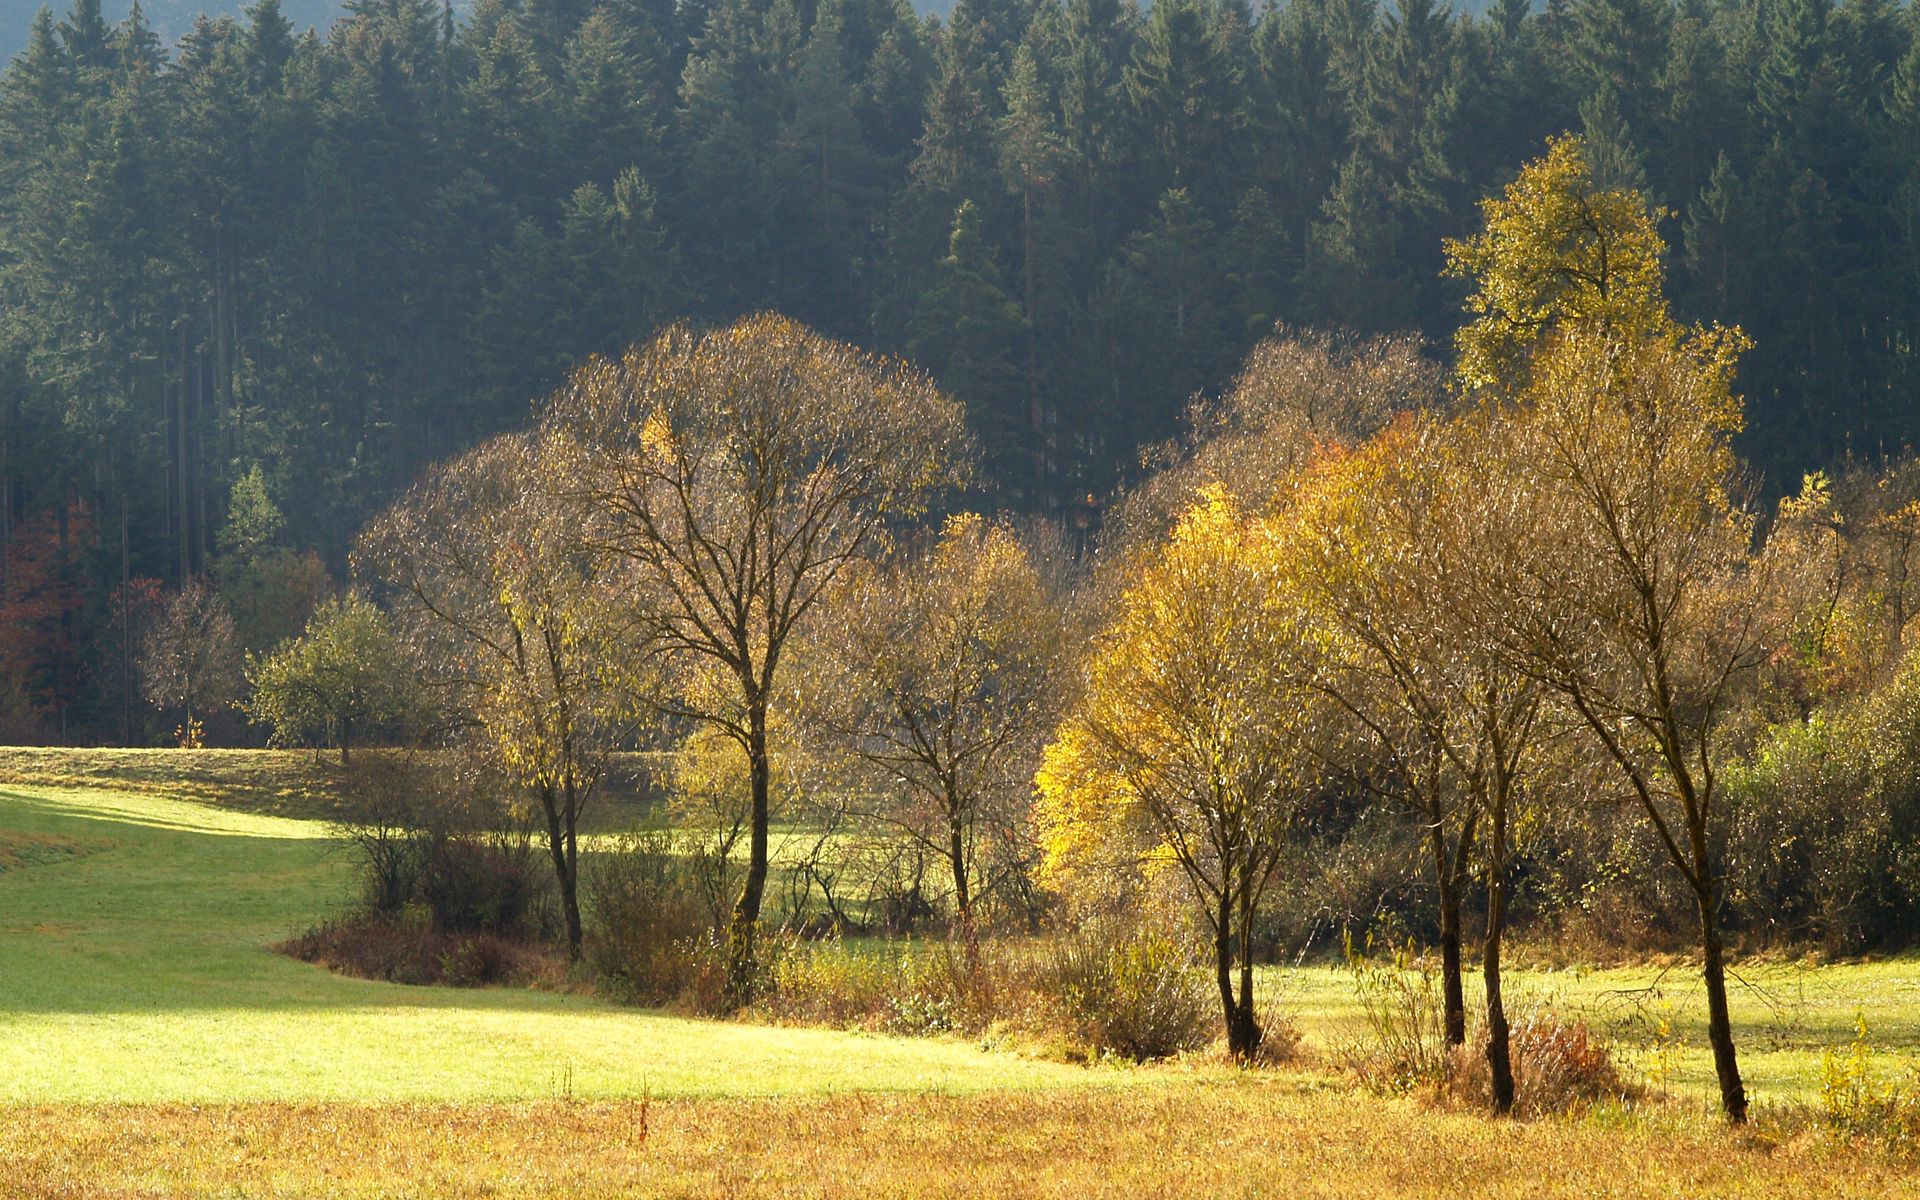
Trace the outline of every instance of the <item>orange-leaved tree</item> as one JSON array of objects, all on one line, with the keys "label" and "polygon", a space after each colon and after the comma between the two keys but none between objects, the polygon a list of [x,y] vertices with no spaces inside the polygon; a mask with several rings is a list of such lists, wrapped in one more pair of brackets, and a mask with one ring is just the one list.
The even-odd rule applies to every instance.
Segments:
[{"label": "orange-leaved tree", "polygon": [[1486,882],[1487,907],[1482,952],[1490,1076],[1496,1109],[1511,1109],[1515,1091],[1500,973],[1513,838],[1528,773],[1543,743],[1546,687],[1514,664],[1476,606],[1461,603],[1463,596],[1510,571],[1498,532],[1504,464],[1498,434],[1471,416],[1452,421],[1410,414],[1348,455],[1330,459],[1306,479],[1295,502],[1303,532],[1291,589],[1326,631],[1322,686],[1363,735],[1358,782],[1410,812],[1424,829],[1440,900],[1445,1034],[1454,1045],[1465,1042],[1465,1011],[1461,972],[1461,902],[1476,858]]}]

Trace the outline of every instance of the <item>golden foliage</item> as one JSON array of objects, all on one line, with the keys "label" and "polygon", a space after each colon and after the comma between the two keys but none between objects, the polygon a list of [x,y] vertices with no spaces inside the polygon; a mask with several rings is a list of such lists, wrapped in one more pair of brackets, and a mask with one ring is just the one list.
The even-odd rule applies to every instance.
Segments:
[{"label": "golden foliage", "polygon": [[1313,705],[1300,672],[1309,631],[1281,587],[1287,528],[1279,519],[1250,519],[1224,488],[1208,488],[1121,599],[1113,625],[1101,637],[1088,665],[1085,696],[1046,751],[1037,779],[1037,816],[1046,877],[1064,888],[1082,871],[1113,869],[1115,852],[1179,862],[1203,896],[1264,884],[1298,794],[1307,756],[1301,751]]},{"label": "golden foliage", "polygon": [[1658,214],[1637,191],[1603,188],[1594,177],[1583,139],[1568,136],[1549,140],[1547,155],[1526,165],[1500,197],[1483,200],[1484,230],[1471,238],[1446,242],[1448,273],[1473,279],[1477,288],[1465,304],[1473,318],[1457,334],[1459,378],[1471,389],[1512,380],[1514,367],[1541,338],[1563,323],[1589,325],[1628,339],[1661,329],[1669,322],[1662,287],[1665,246],[1655,227]]}]

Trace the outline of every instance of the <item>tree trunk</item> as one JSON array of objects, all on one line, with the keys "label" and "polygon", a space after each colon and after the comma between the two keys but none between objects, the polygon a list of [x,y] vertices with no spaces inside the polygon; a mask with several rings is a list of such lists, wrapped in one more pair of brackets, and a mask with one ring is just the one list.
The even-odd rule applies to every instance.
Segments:
[{"label": "tree trunk", "polygon": [[727,992],[729,1002],[739,1007],[751,1002],[756,968],[754,942],[768,870],[770,763],[767,746],[765,699],[759,697],[749,702],[748,752],[751,788],[751,812],[748,867],[742,890],[733,910],[730,929]]},{"label": "tree trunk", "polygon": [[1443,822],[1436,816],[1431,825],[1430,842],[1435,863],[1439,900],[1445,1042],[1452,1047],[1465,1044],[1465,1009],[1462,970],[1461,899],[1451,858],[1447,853]]},{"label": "tree trunk", "polygon": [[1237,1016],[1241,1032],[1242,1056],[1250,1060],[1263,1041],[1264,1033],[1257,1022],[1254,1005],[1253,942],[1253,920],[1251,887],[1243,897],[1239,932],[1240,946],[1240,994],[1238,1003]]},{"label": "tree trunk", "polygon": [[1027,345],[1028,421],[1032,445],[1036,505],[1040,503],[1045,492],[1047,459],[1039,394],[1037,363],[1036,294],[1032,191],[1030,187],[1023,190],[1023,241],[1024,301]]},{"label": "tree trunk", "polygon": [[341,763],[343,768],[350,766],[351,718],[342,718],[339,724],[340,730],[340,741]]},{"label": "tree trunk", "polygon": [[969,979],[977,982],[980,978],[980,944],[972,907],[972,897],[969,889],[963,825],[954,793],[950,789],[947,797],[948,813],[948,854],[955,892],[956,919],[963,945],[966,971]]},{"label": "tree trunk", "polygon": [[1495,801],[1490,828],[1487,926],[1483,952],[1483,967],[1488,1027],[1487,1060],[1489,1065],[1495,1112],[1503,1114],[1510,1112],[1514,1104],[1515,1090],[1510,1053],[1510,1033],[1502,995],[1500,957],[1506,906],[1506,799],[1503,794]]},{"label": "tree trunk", "polygon": [[1246,996],[1236,1000],[1233,982],[1233,910],[1230,895],[1223,891],[1218,907],[1215,944],[1217,984],[1222,1003],[1230,1055],[1237,1061],[1248,1061],[1257,1048],[1258,1031],[1251,1017],[1251,987],[1245,988]]},{"label": "tree trunk", "polygon": [[1724,954],[1715,899],[1710,885],[1695,888],[1702,935],[1703,971],[1709,1010],[1709,1041],[1713,1051],[1716,1073],[1725,1113],[1730,1121],[1737,1124],[1744,1123],[1747,1116],[1747,1098],[1738,1064],[1731,1027],[1725,977]]},{"label": "tree trunk", "polygon": [[563,864],[559,879],[568,946],[569,962],[578,962],[581,955],[583,933],[578,896],[577,821],[579,806],[577,785],[570,771],[565,781],[564,832],[564,845],[557,861]]},{"label": "tree trunk", "polygon": [[189,471],[189,432],[190,370],[185,322],[179,326],[179,383],[176,395],[176,500],[178,515],[178,544],[180,581],[183,588],[193,574],[191,514]]},{"label": "tree trunk", "polygon": [[1230,1049],[1234,1046],[1236,1031],[1236,1008],[1231,975],[1232,950],[1230,921],[1231,917],[1230,901],[1224,891],[1219,902],[1215,932],[1216,978]]},{"label": "tree trunk", "polygon": [[972,915],[971,898],[968,884],[962,822],[953,808],[954,800],[949,796],[948,838],[948,856],[954,884],[956,914],[963,926],[971,926]]},{"label": "tree trunk", "polygon": [[554,866],[566,919],[570,961],[577,960],[580,935],[575,874],[568,850],[571,839],[570,830],[563,826],[563,818],[555,789],[548,783],[539,787],[539,795],[547,822],[550,856]]},{"label": "tree trunk", "polygon": [[121,712],[122,746],[134,745],[132,732],[133,690],[133,641],[130,581],[130,552],[128,502],[125,483],[116,460],[115,472],[120,512],[119,565],[121,604]]}]

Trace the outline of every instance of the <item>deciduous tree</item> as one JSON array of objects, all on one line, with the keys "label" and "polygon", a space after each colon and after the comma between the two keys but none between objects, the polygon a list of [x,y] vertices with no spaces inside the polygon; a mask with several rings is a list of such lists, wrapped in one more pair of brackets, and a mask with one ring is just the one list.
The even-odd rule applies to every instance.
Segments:
[{"label": "deciduous tree", "polygon": [[1743,502],[1731,440],[1742,420],[1732,372],[1746,341],[1738,331],[1683,329],[1668,318],[1660,283],[1664,250],[1643,197],[1597,186],[1577,141],[1562,140],[1487,209],[1488,233],[1452,250],[1454,264],[1480,284],[1468,307],[1479,316],[1461,335],[1461,379],[1511,404],[1517,417],[1505,423],[1509,485],[1495,494],[1504,511],[1500,557],[1512,571],[1468,583],[1468,599],[1487,608],[1486,628],[1501,633],[1514,663],[1554,689],[1613,763],[1696,902],[1714,1058],[1723,1107],[1731,1120],[1743,1121],[1748,1110],[1729,1019],[1721,925],[1724,884],[1717,848],[1727,800],[1717,774],[1736,683],[1762,656],[1765,583],[1752,547],[1755,517]]},{"label": "deciduous tree", "polygon": [[747,869],[730,927],[730,994],[739,1003],[751,997],[755,967],[755,933],[767,880],[771,762],[767,729],[789,640],[847,569],[881,550],[890,526],[920,513],[931,495],[960,480],[965,443],[960,408],[918,370],[904,363],[863,353],[776,315],[761,315],[702,335],[677,327],[617,360],[590,361],[550,403],[544,427],[568,449],[555,471],[592,518],[586,529],[593,552],[631,574],[630,613],[657,654],[683,679],[722,680],[725,687],[682,688],[662,702],[667,710],[720,729],[740,747],[748,768],[752,805]]},{"label": "deciduous tree", "polygon": [[382,581],[429,682],[451,691],[504,771],[529,791],[540,807],[560,891],[570,955],[578,957],[582,938],[578,891],[578,822],[631,722],[633,700],[622,688],[637,657],[622,636],[627,627],[607,605],[605,581],[590,580],[575,540],[574,516],[543,483],[552,467],[538,435],[497,437],[438,469],[362,534],[355,567]]},{"label": "deciduous tree", "polygon": [[217,592],[204,577],[193,577],[169,600],[147,632],[138,663],[144,697],[156,708],[182,710],[181,738],[184,745],[196,738],[197,716],[233,701],[241,686],[241,651],[234,622]]},{"label": "deciduous tree", "polygon": [[1048,704],[1061,625],[1058,597],[1050,594],[1019,536],[1010,526],[966,514],[952,518],[924,557],[906,556],[854,578],[828,609],[819,636],[808,646],[811,671],[803,684],[810,716],[825,749],[857,763],[856,787],[872,801],[854,803],[855,811],[913,841],[947,866],[958,924],[970,934],[982,893],[1024,871],[1025,820],[1038,752],[1053,714]]},{"label": "deciduous tree", "polygon": [[1183,518],[1168,542],[1142,565],[1088,662],[1084,695],[1047,748],[1037,779],[1037,815],[1046,873],[1068,887],[1085,865],[1127,848],[1181,872],[1213,937],[1216,976],[1230,1050],[1239,1059],[1253,1055],[1263,1040],[1253,998],[1253,917],[1274,878],[1294,817],[1318,784],[1319,758],[1308,751],[1326,707],[1299,667],[1312,661],[1309,627],[1287,603],[1279,583],[1289,547],[1279,522],[1251,520],[1228,493],[1214,488]]},{"label": "deciduous tree", "polygon": [[363,597],[351,595],[325,603],[309,618],[304,632],[268,654],[249,657],[246,675],[251,693],[242,706],[254,722],[272,726],[272,743],[291,746],[312,738],[315,744],[331,739],[339,748],[342,766],[347,765],[356,731],[400,725],[419,718],[420,693],[416,683],[417,666],[384,612]]}]

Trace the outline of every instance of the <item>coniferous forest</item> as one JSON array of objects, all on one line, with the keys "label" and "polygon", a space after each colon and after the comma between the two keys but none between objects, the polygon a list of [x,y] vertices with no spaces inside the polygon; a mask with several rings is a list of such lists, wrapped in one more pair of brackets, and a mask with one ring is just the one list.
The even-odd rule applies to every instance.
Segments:
[{"label": "coniferous forest", "polygon": [[1901,452],[1920,425],[1920,51],[1914,9],[1875,0],[1506,0],[1467,16],[1427,0],[1296,0],[1259,9],[1231,0],[961,0],[945,18],[917,16],[906,0],[484,0],[460,16],[433,0],[351,0],[329,31],[299,35],[273,0],[161,44],[140,8],[111,25],[93,0],[39,13],[0,90],[0,740],[137,741],[157,736],[133,691],[133,629],[140,610],[201,575],[217,580],[248,648],[271,648],[342,575],[351,538],[430,463],[512,427],[587,354],[614,352],[679,319],[703,328],[774,309],[830,336],[915,360],[962,402],[981,455],[977,502],[1097,528],[1104,504],[1140,473],[1141,449],[1174,437],[1195,394],[1218,394],[1274,325],[1416,334],[1442,355],[1469,287],[1443,273],[1442,249],[1555,133],[1583,133],[1602,183],[1643,189],[1663,212],[1676,316],[1738,324],[1755,343],[1739,370],[1748,413],[1740,447],[1769,495],[1796,491],[1802,471]]}]

